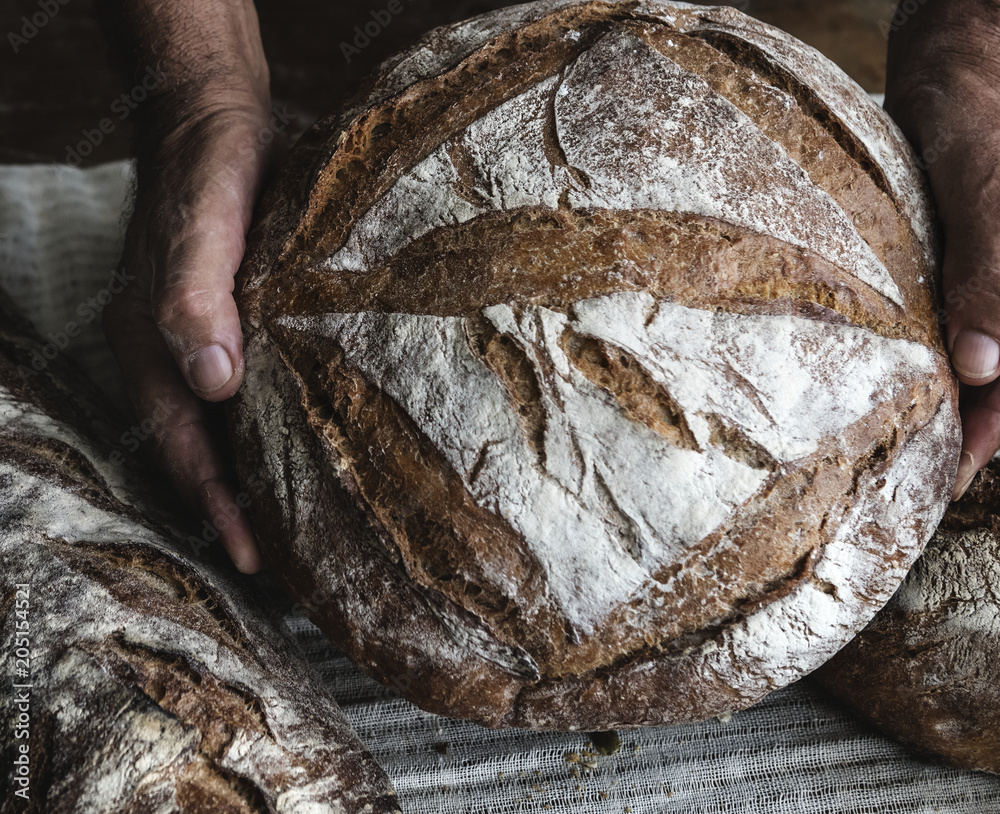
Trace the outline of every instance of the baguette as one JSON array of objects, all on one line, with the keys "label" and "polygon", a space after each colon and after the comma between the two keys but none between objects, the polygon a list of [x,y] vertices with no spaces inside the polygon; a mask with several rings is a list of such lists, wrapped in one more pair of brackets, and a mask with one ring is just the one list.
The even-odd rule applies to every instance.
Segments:
[{"label": "baguette", "polygon": [[122,427],[94,387],[59,357],[38,373],[30,360],[44,345],[0,292],[0,617],[5,635],[5,697],[0,709],[3,769],[11,783],[0,804],[2,813],[31,811],[49,814],[276,812],[378,814],[399,811],[388,780],[317,677],[244,589],[233,582],[165,502],[168,490],[138,454],[121,450]]}]

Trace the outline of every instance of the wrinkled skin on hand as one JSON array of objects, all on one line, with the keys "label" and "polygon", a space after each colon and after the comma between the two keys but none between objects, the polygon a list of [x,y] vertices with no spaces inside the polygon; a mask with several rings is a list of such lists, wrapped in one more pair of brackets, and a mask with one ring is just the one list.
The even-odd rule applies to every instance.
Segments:
[{"label": "wrinkled skin on hand", "polygon": [[910,16],[898,11],[890,38],[886,106],[926,163],[943,230],[945,255],[943,269],[944,333],[955,371],[962,384],[961,409],[964,437],[962,458],[954,493],[955,500],[965,492],[976,473],[1000,447],[1000,274],[1000,3],[995,0],[927,0]]},{"label": "wrinkled skin on hand", "polygon": [[270,103],[268,72],[252,3],[225,3],[206,0],[141,0],[111,4],[117,33],[127,43],[129,70],[137,74],[151,64],[162,78],[138,120],[137,191],[134,212],[127,230],[122,266],[132,280],[104,311],[105,334],[122,368],[137,415],[150,427],[155,455],[184,500],[213,526],[238,569],[251,574],[260,568],[260,560],[245,507],[247,496],[241,495],[223,452],[224,433],[212,413],[213,403],[229,399],[239,388],[243,372],[242,335],[233,290],[255,204],[277,143]]}]

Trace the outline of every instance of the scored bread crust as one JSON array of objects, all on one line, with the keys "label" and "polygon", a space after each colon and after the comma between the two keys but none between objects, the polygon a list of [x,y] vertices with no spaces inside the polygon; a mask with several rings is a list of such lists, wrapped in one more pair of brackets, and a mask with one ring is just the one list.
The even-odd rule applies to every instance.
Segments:
[{"label": "scored bread crust", "polygon": [[210,544],[188,534],[190,525],[163,498],[172,493],[141,454],[122,445],[130,435],[95,386],[62,358],[51,360],[41,372],[32,365],[45,344],[0,289],[0,618],[9,636],[12,676],[15,652],[27,648],[19,679],[10,680],[0,720],[6,734],[0,754],[9,770],[28,747],[28,797],[14,796],[24,786],[11,775],[0,810],[84,814],[111,812],[284,812],[288,814],[389,814],[400,811],[391,784],[316,675],[260,607],[260,599],[233,582],[213,557]]},{"label": "scored bread crust", "polygon": [[962,500],[950,506],[932,540],[890,602],[856,638],[815,674],[821,684],[879,728],[923,754],[933,756],[959,768],[1000,773],[1000,664],[995,656],[1000,650],[1000,462],[993,460],[986,466]]},{"label": "scored bread crust", "polygon": [[663,3],[544,2],[507,9],[435,32],[383,67],[352,105],[307,132],[261,206],[238,283],[246,340],[246,382],[230,408],[241,477],[264,475],[274,488],[250,509],[269,560],[293,593],[326,598],[313,620],[361,667],[384,682],[416,675],[405,695],[427,709],[502,727],[597,728],[694,720],[750,704],[823,663],[886,602],[944,511],[958,453],[955,388],[938,334],[931,285],[937,251],[923,179],[897,130],[855,85],[803,45],[734,11]]}]

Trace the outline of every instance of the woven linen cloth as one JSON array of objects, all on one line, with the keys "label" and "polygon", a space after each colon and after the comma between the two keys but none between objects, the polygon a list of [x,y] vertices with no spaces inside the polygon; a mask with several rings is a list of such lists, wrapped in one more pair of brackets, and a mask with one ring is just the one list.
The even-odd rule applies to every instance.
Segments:
[{"label": "woven linen cloth", "polygon": [[[808,679],[769,696],[752,709],[700,724],[621,731],[621,749],[614,755],[598,754],[585,734],[494,731],[425,713],[356,671],[293,606],[267,575],[256,579],[284,619],[288,629],[394,782],[404,811],[413,814],[548,812],[555,814],[659,814],[663,813],[844,814],[1000,814],[1000,777],[945,768],[917,758],[855,719]],[[54,165],[0,167],[0,281],[52,343],[49,353],[65,353],[77,362],[126,410],[120,372],[105,344],[97,315],[122,245],[122,212],[131,179],[130,164],[123,162],[82,170]]]}]

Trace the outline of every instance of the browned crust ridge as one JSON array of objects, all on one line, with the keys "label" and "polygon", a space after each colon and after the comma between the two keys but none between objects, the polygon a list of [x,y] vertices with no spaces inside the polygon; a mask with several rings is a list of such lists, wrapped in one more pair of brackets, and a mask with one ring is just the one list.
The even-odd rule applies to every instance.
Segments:
[{"label": "browned crust ridge", "polygon": [[[820,683],[867,720],[920,755],[960,768],[1000,774],[1000,663],[995,656],[1000,648],[1000,635],[995,621],[1000,615],[1000,463],[991,460],[963,498],[949,507],[937,532],[894,598],[851,643],[815,673]],[[933,602],[911,583],[930,581],[944,588],[943,580],[951,580],[950,587]],[[965,620],[955,628],[953,618]]]},{"label": "browned crust ridge", "polygon": [[[289,421],[300,422],[321,487],[308,529],[289,526],[277,497],[265,495],[252,512],[268,557],[293,593],[328,597],[313,619],[361,668],[397,687],[400,675],[419,677],[406,695],[427,709],[499,726],[596,727],[692,720],[751,703],[717,677],[693,676],[686,654],[805,582],[862,481],[876,480],[955,393],[936,323],[936,304],[928,282],[937,274],[910,225],[901,218],[885,177],[863,145],[802,81],[779,69],[761,49],[722,32],[685,32],[635,12],[636,3],[583,2],[553,10],[456,57],[445,69],[346,117],[331,116],[314,126],[265,200],[239,280],[239,302],[251,338],[266,338],[288,376]],[[622,607],[597,634],[580,641],[538,597],[544,593],[537,565],[516,533],[500,519],[476,506],[457,473],[398,405],[349,365],[335,342],[296,333],[277,324],[280,317],[373,311],[465,317],[471,347],[507,389],[531,438],[545,419],[532,404],[536,390],[518,353],[477,316],[486,305],[541,306],[569,313],[579,299],[617,291],[640,291],[691,308],[757,315],[791,315],[869,330],[875,335],[919,343],[938,352],[936,382],[907,381],[897,396],[809,458],[783,468],[730,427],[715,427],[714,439],[732,455],[770,472],[767,488],[743,508],[743,515],[703,540],[686,561],[655,578],[675,583],[660,607]],[[612,26],[623,26],[700,78],[749,116],[844,210],[903,294],[903,308],[815,253],[713,218],[662,212],[528,208],[488,214],[425,234],[366,275],[320,268],[345,242],[351,225],[410,168],[492,109],[548,77],[558,75]],[[637,364],[597,342],[567,335],[563,345],[574,364],[635,418],[679,445],[692,442],[667,394]],[[243,473],[267,470],[252,395],[243,390],[231,409]],[[445,615],[478,630],[515,659],[505,666],[485,658],[434,657],[430,651],[459,647],[442,620]],[[519,588],[515,596],[482,579],[484,570],[502,565]],[[776,87],[797,101],[789,108],[769,104]],[[950,473],[941,472],[931,488],[945,490]],[[640,631],[626,622],[638,612],[647,623]],[[460,150],[451,157],[464,173]]]}]

